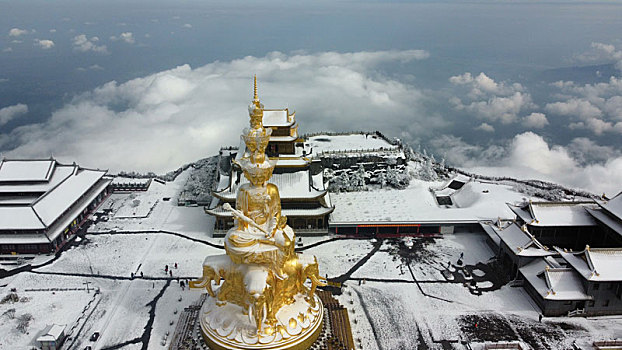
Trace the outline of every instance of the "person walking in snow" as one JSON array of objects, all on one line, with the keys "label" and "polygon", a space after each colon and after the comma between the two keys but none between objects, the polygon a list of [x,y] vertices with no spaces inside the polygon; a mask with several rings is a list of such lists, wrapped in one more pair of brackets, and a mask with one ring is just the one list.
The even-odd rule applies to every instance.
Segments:
[{"label": "person walking in snow", "polygon": [[175,262],[174,267],[176,270],[178,267],[178,266],[177,262]]},{"label": "person walking in snow", "polygon": [[165,265],[165,272],[168,272],[168,265]]}]

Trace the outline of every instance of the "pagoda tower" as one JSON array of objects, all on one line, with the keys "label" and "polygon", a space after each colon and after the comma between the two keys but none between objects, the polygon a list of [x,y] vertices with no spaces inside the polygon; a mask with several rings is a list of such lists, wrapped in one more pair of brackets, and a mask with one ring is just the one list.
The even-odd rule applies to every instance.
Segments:
[{"label": "pagoda tower", "polygon": [[[290,112],[288,108],[276,109],[265,109],[258,100],[256,85],[252,107],[257,103],[261,108],[261,121],[257,114],[255,123],[261,123],[266,133],[270,132],[264,154],[275,165],[271,181],[280,188],[282,211],[288,218],[288,225],[296,229],[298,233],[313,234],[328,232],[328,219],[334,208],[330,200],[330,196],[326,188],[320,159],[313,156],[313,149],[308,147],[304,138],[298,134],[298,126],[294,112]],[[205,209],[206,213],[215,217],[214,237],[222,237],[234,225],[232,212],[224,209],[226,203],[235,207],[238,189],[248,181],[239,165],[244,157],[251,153],[245,138],[241,137],[239,146],[234,151],[221,149],[221,155],[227,164],[218,168],[219,179],[215,188],[211,193],[213,200]]]}]

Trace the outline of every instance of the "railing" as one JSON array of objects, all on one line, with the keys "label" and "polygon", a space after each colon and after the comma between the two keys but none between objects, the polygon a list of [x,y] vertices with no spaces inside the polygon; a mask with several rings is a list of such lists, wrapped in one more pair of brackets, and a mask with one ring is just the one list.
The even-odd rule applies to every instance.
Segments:
[{"label": "railing", "polygon": [[593,342],[593,346],[597,349],[622,349],[622,340],[609,340],[607,341],[595,341]]},{"label": "railing", "polygon": [[583,309],[576,309],[568,312],[568,317],[572,317],[574,316],[581,315],[585,314],[585,308]]},{"label": "railing", "polygon": [[497,342],[499,343],[484,344],[484,349],[524,349],[526,348],[522,346],[520,342]]},{"label": "railing", "polygon": [[327,150],[317,153],[317,157],[329,155],[343,154],[364,153],[380,152],[393,153],[401,153],[402,151],[398,148],[393,148],[379,147],[381,148],[361,149],[355,149],[333,150]]}]

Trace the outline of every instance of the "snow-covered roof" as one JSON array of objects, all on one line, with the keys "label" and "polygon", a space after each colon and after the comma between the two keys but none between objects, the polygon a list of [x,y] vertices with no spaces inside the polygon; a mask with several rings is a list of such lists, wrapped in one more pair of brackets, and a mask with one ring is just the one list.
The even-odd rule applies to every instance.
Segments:
[{"label": "snow-covered roof", "polygon": [[11,195],[9,194],[8,196],[4,196],[0,197],[0,205],[28,205],[35,201],[35,200],[39,198],[39,195],[34,194],[26,195]]},{"label": "snow-covered roof", "polygon": [[526,227],[521,227],[515,223],[504,227],[499,227],[495,225],[491,225],[491,227],[505,244],[517,255],[522,256],[543,256],[554,255],[555,251],[550,251],[547,247],[543,245],[532,235],[528,231]]},{"label": "snow-covered roof", "polygon": [[53,325],[48,325],[44,330],[42,335],[36,339],[39,342],[57,341],[60,339],[64,332],[66,325],[51,324]]},{"label": "snow-covered roof", "polygon": [[551,300],[589,300],[593,299],[590,295],[586,294],[584,286],[581,282],[580,277],[573,269],[567,268],[558,268],[550,266],[545,259],[536,259],[536,260],[524,266],[519,269],[521,273],[527,281],[544,299]]},{"label": "snow-covered roof", "polygon": [[264,109],[263,114],[263,123],[264,127],[284,127],[293,125],[295,121],[294,114],[289,114],[287,109],[281,109],[277,110],[269,109]]},{"label": "snow-covered roof", "polygon": [[586,208],[587,212],[595,218],[595,219],[611,229],[612,230],[622,236],[622,220],[617,220],[601,209],[591,208]]},{"label": "snow-covered roof", "polygon": [[525,205],[519,206],[510,205],[510,208],[524,221],[529,225],[546,227],[551,226],[594,226],[597,224],[593,217],[586,212],[585,207],[595,204],[592,202],[530,202]]},{"label": "snow-covered roof", "polygon": [[81,169],[76,169],[73,175],[69,177],[55,188],[54,190],[47,193],[34,203],[33,207],[46,226],[49,226],[90,188],[105,175],[106,171],[102,171]]},{"label": "snow-covered roof", "polygon": [[46,160],[10,160],[4,159],[0,164],[0,182],[10,182],[33,181],[48,181],[54,170],[55,161],[50,159]]},{"label": "snow-covered roof", "polygon": [[[440,187],[433,187],[429,188],[434,192],[436,196],[448,196],[452,194],[457,191],[461,190],[465,184],[472,180],[471,178],[462,174],[458,174],[458,175],[448,181]],[[454,188],[459,187],[460,188]]]},{"label": "snow-covered roof", "polygon": [[484,231],[494,243],[498,246],[500,245],[501,240],[500,238],[496,232],[491,226],[495,224],[493,224],[484,222],[480,222],[480,225]]},{"label": "snow-covered roof", "polygon": [[[300,208],[282,209],[281,212],[284,215],[288,217],[305,216],[321,216],[329,214],[335,209],[331,207],[318,207],[316,208]],[[232,217],[231,212],[222,208],[222,206],[218,206],[215,208],[206,210],[207,213],[220,217]]]},{"label": "snow-covered roof", "polygon": [[571,252],[565,251],[559,248],[555,248],[566,261],[586,280],[598,282],[615,281],[622,281],[622,248],[591,248],[587,245],[585,250],[578,252]]},{"label": "snow-covered roof", "polygon": [[282,157],[278,157],[277,160],[277,167],[302,167],[306,166],[310,164],[310,160],[308,158],[298,157],[287,157],[289,158]]},{"label": "snow-covered roof", "polygon": [[[440,182],[429,182],[413,178],[407,188],[402,190],[372,188],[366,191],[331,193],[331,202],[336,207],[331,217],[331,224],[344,224],[378,222],[435,223],[471,223],[478,224],[480,220],[511,219],[515,217],[509,207],[504,204],[508,201],[519,201],[524,195],[515,191],[509,186],[501,184],[493,184],[476,181],[470,182],[473,191],[479,193],[477,200],[464,207],[456,208],[443,208],[439,206],[429,188],[434,185],[439,186]],[[408,167],[415,166],[409,163]]]},{"label": "snow-covered roof", "polygon": [[[275,184],[279,189],[279,193],[282,200],[295,199],[310,199],[322,197],[326,194],[326,191],[322,189],[318,190],[311,188],[310,183],[309,169],[299,170],[300,171],[282,173],[278,174],[273,174],[269,182]],[[218,197],[230,199],[234,199],[236,196],[237,189],[249,181],[240,173],[240,180],[238,185],[233,180],[230,188],[223,191],[213,193]]]},{"label": "snow-covered roof", "polygon": [[622,220],[622,192],[621,192],[613,198],[606,202],[599,202],[599,205],[607,211],[618,218],[618,219]]},{"label": "snow-covered roof", "polygon": [[63,165],[58,163],[54,166],[54,170],[51,177],[48,181],[40,182],[6,182],[0,184],[0,193],[6,194],[15,193],[33,193],[40,195],[48,191],[56,186],[63,181],[74,172],[76,165]]},{"label": "snow-covered roof", "polygon": [[81,212],[88,207],[89,204],[110,184],[111,180],[103,178],[74,203],[72,209],[72,215],[64,215],[50,227],[47,234],[51,241],[57,238],[56,237],[68,227],[75,218],[77,214]]},{"label": "snow-covered roof", "polygon": [[313,149],[314,154],[319,154],[324,152],[363,150],[386,149],[398,149],[399,147],[388,142],[383,138],[373,133],[367,134],[359,134],[333,135],[318,135],[309,137],[306,143]]},{"label": "snow-covered roof", "polygon": [[0,206],[0,230],[40,230],[46,227],[38,217],[32,207],[28,206]]},{"label": "snow-covered roof", "polygon": [[[46,180],[36,183],[21,182],[17,183],[6,182],[0,186],[0,191],[8,200],[3,201],[0,207],[0,230],[41,230],[47,228],[60,218],[62,214],[78,201],[105,175],[106,171],[83,169],[75,165],[66,165],[58,164],[54,159],[45,161],[9,161],[3,161],[3,166],[13,162],[18,162],[20,166],[14,166],[12,171],[18,168],[24,171],[31,169],[35,175],[22,174],[23,179],[43,178],[43,163],[51,168],[51,173]],[[16,193],[27,194],[20,199],[11,200]],[[30,167],[33,163],[37,166]]]}]

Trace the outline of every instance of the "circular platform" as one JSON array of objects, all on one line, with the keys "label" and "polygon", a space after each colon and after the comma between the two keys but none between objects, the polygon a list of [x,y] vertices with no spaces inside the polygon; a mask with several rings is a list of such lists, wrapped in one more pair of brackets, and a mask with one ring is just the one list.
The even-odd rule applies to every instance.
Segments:
[{"label": "circular platform", "polygon": [[200,314],[200,326],[203,337],[207,345],[214,350],[245,349],[252,350],[259,349],[282,350],[288,349],[297,350],[308,349],[318,337],[321,332],[324,308],[319,297],[315,296],[315,306],[311,306],[305,299],[303,295],[295,295],[294,303],[282,307],[276,314],[277,323],[274,329],[269,327],[264,322],[261,334],[258,334],[254,323],[240,306],[230,303],[217,306],[215,298],[208,297],[202,307]]}]

